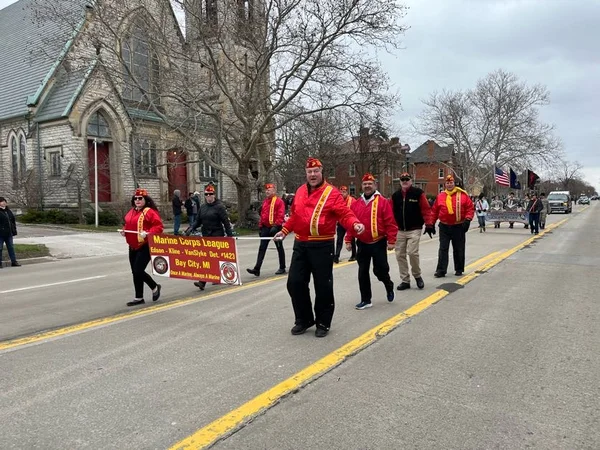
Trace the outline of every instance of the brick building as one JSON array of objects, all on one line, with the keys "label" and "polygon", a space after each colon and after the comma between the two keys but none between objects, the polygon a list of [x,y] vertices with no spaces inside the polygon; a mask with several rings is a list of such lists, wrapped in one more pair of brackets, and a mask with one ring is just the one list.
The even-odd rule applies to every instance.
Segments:
[{"label": "brick building", "polygon": [[453,144],[443,147],[432,140],[428,140],[412,152],[407,155],[409,171],[413,177],[413,184],[417,187],[421,188],[427,195],[436,196],[440,191],[444,189],[444,178],[450,174],[455,174],[456,162],[456,156]]}]

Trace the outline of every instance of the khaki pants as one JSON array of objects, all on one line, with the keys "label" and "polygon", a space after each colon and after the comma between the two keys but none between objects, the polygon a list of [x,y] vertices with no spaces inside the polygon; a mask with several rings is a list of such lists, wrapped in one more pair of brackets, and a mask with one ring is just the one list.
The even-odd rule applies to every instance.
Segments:
[{"label": "khaki pants", "polygon": [[421,273],[419,257],[419,246],[422,230],[403,231],[398,230],[397,240],[395,248],[395,253],[399,269],[401,281],[408,283],[410,282],[410,277],[407,256],[410,260],[410,264],[413,277],[417,278],[421,277]]}]

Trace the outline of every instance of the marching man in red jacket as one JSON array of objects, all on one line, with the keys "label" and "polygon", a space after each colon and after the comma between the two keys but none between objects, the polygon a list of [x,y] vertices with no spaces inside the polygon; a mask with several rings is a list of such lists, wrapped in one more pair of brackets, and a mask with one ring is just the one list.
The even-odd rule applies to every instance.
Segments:
[{"label": "marching man in red jacket", "polygon": [[[259,237],[273,237],[282,229],[285,213],[285,204],[283,200],[276,195],[276,186],[272,183],[265,184],[266,193],[266,197],[261,207],[259,226]],[[261,240],[256,263],[253,269],[246,269],[248,273],[252,274],[256,276],[260,276],[260,270],[269,244],[269,240]],[[277,275],[286,273],[285,252],[281,240],[275,240],[275,245],[278,253],[279,261],[279,269],[274,273]]]},{"label": "marching man in red jacket", "polygon": [[445,180],[445,189],[436,198],[431,210],[431,220],[434,225],[439,218],[439,247],[437,268],[434,276],[438,278],[445,277],[448,265],[448,255],[450,243],[452,243],[455,275],[462,276],[465,266],[465,255],[466,233],[474,216],[474,205],[468,194],[462,189],[456,186],[453,175],[448,175]]},{"label": "marching man in red jacket", "polygon": [[[295,317],[295,326],[290,330],[293,335],[303,334],[307,329],[316,324],[315,337],[324,337],[328,334],[334,312],[333,269],[334,241],[336,225],[339,221],[346,230],[353,230],[357,234],[364,232],[364,227],[348,207],[340,192],[324,180],[322,164],[318,159],[309,158],[306,165],[306,173],[307,183],[301,186],[296,192],[289,216],[281,231],[275,235],[275,239],[283,239],[291,232],[295,232],[295,240],[287,284],[287,288],[292,300]],[[309,284],[311,275],[314,281],[315,297],[314,316],[310,297]]]},{"label": "marching man in red jacket", "polygon": [[[382,196],[377,189],[376,180],[372,174],[368,173],[362,177],[362,196],[357,200],[353,202],[350,208],[361,222],[365,224],[365,231],[357,236],[357,246],[358,278],[361,297],[361,301],[354,307],[359,310],[363,310],[372,307],[372,294],[370,276],[370,269],[371,259],[373,262],[373,272],[377,279],[383,283],[386,289],[387,299],[391,303],[394,299],[394,286],[389,273],[390,269],[387,257],[387,251],[395,249],[398,229],[389,200]],[[351,240],[354,233],[348,232],[345,238],[347,249],[351,250]]]}]

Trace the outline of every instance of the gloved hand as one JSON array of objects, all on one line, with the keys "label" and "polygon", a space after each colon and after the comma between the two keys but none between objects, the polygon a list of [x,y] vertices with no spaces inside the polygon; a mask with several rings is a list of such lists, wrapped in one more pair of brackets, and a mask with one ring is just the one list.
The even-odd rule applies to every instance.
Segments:
[{"label": "gloved hand", "polygon": [[432,226],[426,226],[425,228],[424,235],[427,234],[428,234],[431,239],[432,237],[432,236],[436,234],[436,231],[435,226],[431,225]]},{"label": "gloved hand", "polygon": [[142,231],[141,233],[140,231],[140,235],[144,240],[147,236],[149,234],[145,231]]},{"label": "gloved hand", "polygon": [[471,222],[471,220],[465,220],[462,225],[463,225],[463,229],[465,232],[465,233],[469,230]]},{"label": "gloved hand", "polygon": [[270,228],[269,233],[270,236],[274,236],[276,234],[280,231],[282,227],[280,226],[275,225]]}]

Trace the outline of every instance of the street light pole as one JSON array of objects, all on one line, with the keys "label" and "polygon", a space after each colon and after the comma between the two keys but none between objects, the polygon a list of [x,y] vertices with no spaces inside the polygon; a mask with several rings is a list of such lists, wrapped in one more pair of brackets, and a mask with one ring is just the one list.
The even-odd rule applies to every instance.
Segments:
[{"label": "street light pole", "polygon": [[95,227],[98,228],[99,224],[99,216],[98,209],[99,211],[98,198],[98,158],[97,145],[98,143],[96,138],[94,138],[94,189],[95,211]]}]

